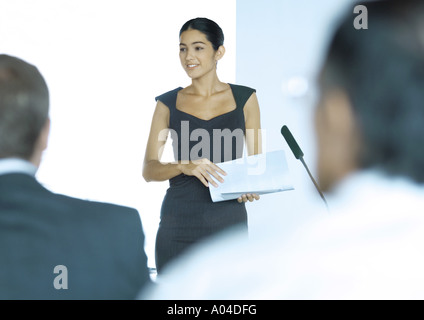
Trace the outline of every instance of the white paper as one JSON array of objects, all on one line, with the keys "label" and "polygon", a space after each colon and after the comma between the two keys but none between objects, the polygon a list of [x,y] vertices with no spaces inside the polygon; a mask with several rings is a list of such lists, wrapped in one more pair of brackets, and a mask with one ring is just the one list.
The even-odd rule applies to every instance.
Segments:
[{"label": "white paper", "polygon": [[280,150],[270,152],[221,163],[216,164],[228,174],[223,176],[224,184],[217,181],[218,187],[209,184],[209,188],[212,200],[214,202],[236,199],[244,194],[251,193],[255,193],[259,195],[285,191],[294,189],[289,172],[284,150]]}]

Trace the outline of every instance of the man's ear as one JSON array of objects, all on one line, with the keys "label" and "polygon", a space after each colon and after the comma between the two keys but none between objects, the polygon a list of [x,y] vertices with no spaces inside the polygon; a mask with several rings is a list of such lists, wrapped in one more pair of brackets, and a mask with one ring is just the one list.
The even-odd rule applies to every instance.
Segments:
[{"label": "man's ear", "polygon": [[39,145],[41,150],[44,151],[48,146],[48,140],[50,132],[50,128],[51,124],[50,118],[47,118],[47,119],[43,127],[39,137]]},{"label": "man's ear", "polygon": [[340,90],[332,90],[326,94],[326,97],[321,106],[322,110],[322,115],[324,118],[326,124],[331,131],[338,136],[342,136],[351,135],[356,133],[356,122],[353,109],[349,99],[346,93]]},{"label": "man's ear", "polygon": [[334,89],[324,92],[316,111],[315,119],[318,138],[318,168],[319,182],[321,187],[324,191],[328,191],[348,174],[354,171],[358,168],[358,161],[360,146],[360,137],[354,111],[347,94],[343,91]]},{"label": "man's ear", "polygon": [[48,140],[50,131],[50,118],[47,118],[37,139],[35,145],[33,153],[30,158],[29,161],[33,163],[36,167],[39,167],[40,165],[43,151],[47,148],[48,144]]}]

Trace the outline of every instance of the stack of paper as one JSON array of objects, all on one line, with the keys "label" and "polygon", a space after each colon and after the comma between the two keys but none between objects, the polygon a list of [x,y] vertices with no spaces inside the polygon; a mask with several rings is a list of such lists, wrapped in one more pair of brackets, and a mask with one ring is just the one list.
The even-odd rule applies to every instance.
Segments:
[{"label": "stack of paper", "polygon": [[214,202],[236,199],[244,194],[254,193],[260,195],[290,190],[294,190],[287,164],[284,151],[280,150],[242,158],[218,164],[228,175],[222,177],[226,180],[222,183],[218,182],[218,187],[214,187],[210,183],[209,188],[212,200]]}]

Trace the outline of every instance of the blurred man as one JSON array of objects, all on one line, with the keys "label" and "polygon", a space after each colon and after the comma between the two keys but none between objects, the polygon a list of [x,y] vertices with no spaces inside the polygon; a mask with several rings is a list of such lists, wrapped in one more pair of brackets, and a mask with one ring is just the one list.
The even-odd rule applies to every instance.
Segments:
[{"label": "blurred man", "polygon": [[368,30],[355,29],[353,9],[346,14],[332,40],[319,80],[321,95],[316,112],[316,127],[318,142],[318,170],[320,185],[327,192],[331,213],[294,231],[292,235],[282,235],[275,226],[278,222],[269,223],[269,230],[248,245],[243,245],[231,236],[223,237],[202,250],[205,254],[195,252],[168,270],[168,276],[162,279],[157,290],[143,295],[155,299],[420,299],[424,298],[424,147],[424,1],[378,1],[361,3],[368,9]]},{"label": "blurred man", "polygon": [[108,204],[84,201],[53,193],[45,189],[34,177],[40,163],[43,150],[47,147],[50,123],[48,118],[49,104],[49,95],[47,85],[39,71],[33,66],[17,58],[0,54],[0,258],[0,299],[134,299],[138,291],[150,280],[147,265],[147,260],[144,250],[144,235],[138,212],[134,209]]}]

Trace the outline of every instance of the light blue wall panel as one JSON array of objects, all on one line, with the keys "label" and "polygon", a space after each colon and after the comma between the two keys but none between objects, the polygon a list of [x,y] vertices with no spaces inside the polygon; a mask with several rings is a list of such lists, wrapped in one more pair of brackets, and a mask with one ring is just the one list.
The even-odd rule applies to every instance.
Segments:
[{"label": "light blue wall panel", "polygon": [[313,122],[313,112],[316,100],[315,79],[324,55],[327,44],[338,18],[351,2],[350,0],[324,0],[320,1],[306,0],[237,0],[237,50],[236,77],[237,83],[256,88],[261,110],[262,127],[266,130],[265,148],[269,151],[280,149],[285,150],[295,187],[294,191],[265,196],[258,202],[248,204],[251,235],[255,237],[255,231],[259,226],[261,221],[271,221],[278,218],[282,230],[294,227],[296,223],[315,216],[318,212],[314,208],[324,209],[325,207],[301,163],[295,159],[280,132],[282,125],[288,126],[305,154],[304,159],[315,176],[316,143]]}]

